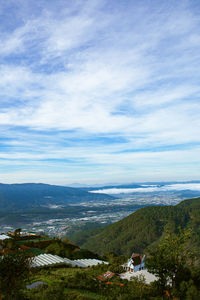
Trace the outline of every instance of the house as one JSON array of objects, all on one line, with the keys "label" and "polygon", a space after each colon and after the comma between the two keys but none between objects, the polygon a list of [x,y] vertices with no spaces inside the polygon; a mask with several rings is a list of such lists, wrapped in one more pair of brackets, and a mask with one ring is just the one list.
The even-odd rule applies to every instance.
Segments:
[{"label": "house", "polygon": [[140,271],[145,269],[144,261],[145,259],[145,255],[137,254],[138,253],[133,253],[131,257],[128,261],[128,262],[122,265],[122,267],[123,267],[125,271],[134,272]]}]

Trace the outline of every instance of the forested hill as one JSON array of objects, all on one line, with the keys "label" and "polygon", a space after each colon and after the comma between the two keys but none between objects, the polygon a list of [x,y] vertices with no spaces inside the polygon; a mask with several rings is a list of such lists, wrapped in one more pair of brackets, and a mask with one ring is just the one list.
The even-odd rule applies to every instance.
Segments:
[{"label": "forested hill", "polygon": [[115,199],[109,195],[90,193],[78,188],[74,188],[68,187],[43,184],[28,183],[26,184],[0,184],[0,210],[3,211],[7,210],[28,209],[40,207],[42,205],[60,205],[71,204],[75,202],[87,201],[104,200]]},{"label": "forested hill", "polygon": [[[129,255],[133,252],[144,252],[147,246],[151,247],[157,243],[165,230],[169,229],[175,231],[179,226],[184,229],[188,228],[192,228],[192,237],[191,246],[200,249],[200,198],[184,200],[176,206],[160,206],[146,207],[138,210],[132,214],[125,218],[98,231],[98,233],[92,232],[86,242],[81,245],[83,247],[98,253],[100,254],[113,251],[118,254]],[[82,240],[83,242],[83,235]]]}]

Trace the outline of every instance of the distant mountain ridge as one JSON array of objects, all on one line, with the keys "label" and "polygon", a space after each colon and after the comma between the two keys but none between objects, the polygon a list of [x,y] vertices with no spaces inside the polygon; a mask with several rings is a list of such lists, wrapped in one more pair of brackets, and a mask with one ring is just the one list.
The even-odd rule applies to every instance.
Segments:
[{"label": "distant mountain ridge", "polygon": [[106,199],[107,200],[111,200],[115,198],[109,195],[90,193],[82,189],[69,187],[60,186],[38,183],[12,184],[4,184],[0,183],[0,210],[3,211],[8,210],[29,209],[36,208],[41,206],[54,205],[64,205],[69,204],[78,203],[82,201],[93,201]]},{"label": "distant mountain ridge", "polygon": [[192,238],[191,245],[200,251],[200,198],[181,201],[182,202],[175,206],[154,206],[142,208],[121,220],[117,222],[98,230],[90,231],[91,234],[85,233],[85,241],[84,238],[84,234],[83,232],[80,238],[81,244],[77,238],[73,240],[83,247],[100,254],[111,252],[124,255],[129,255],[133,252],[143,253],[147,247],[153,247],[159,240],[167,228],[175,232],[179,226],[184,229],[188,228],[192,228]]}]

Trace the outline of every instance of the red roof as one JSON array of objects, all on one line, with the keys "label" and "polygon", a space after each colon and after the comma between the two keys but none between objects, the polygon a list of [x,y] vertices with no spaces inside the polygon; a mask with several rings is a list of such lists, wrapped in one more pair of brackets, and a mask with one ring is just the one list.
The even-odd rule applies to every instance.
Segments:
[{"label": "red roof", "polygon": [[104,281],[111,278],[116,275],[116,274],[110,271],[107,271],[107,272],[103,274],[98,276],[98,279],[102,281]]},{"label": "red roof", "polygon": [[144,259],[144,255],[139,254],[135,253],[133,253],[131,258],[133,259],[133,265],[136,266],[142,263],[143,257]]}]

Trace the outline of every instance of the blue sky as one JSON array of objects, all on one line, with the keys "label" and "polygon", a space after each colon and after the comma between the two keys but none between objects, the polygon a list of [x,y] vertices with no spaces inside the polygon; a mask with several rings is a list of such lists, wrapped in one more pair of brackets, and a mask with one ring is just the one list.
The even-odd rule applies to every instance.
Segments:
[{"label": "blue sky", "polygon": [[0,174],[0,182],[42,182],[55,184],[123,182],[200,179],[200,34],[200,1],[167,1],[147,0],[107,1],[101,0],[79,1],[55,1],[51,0],[41,1],[8,0],[0,2]]}]

